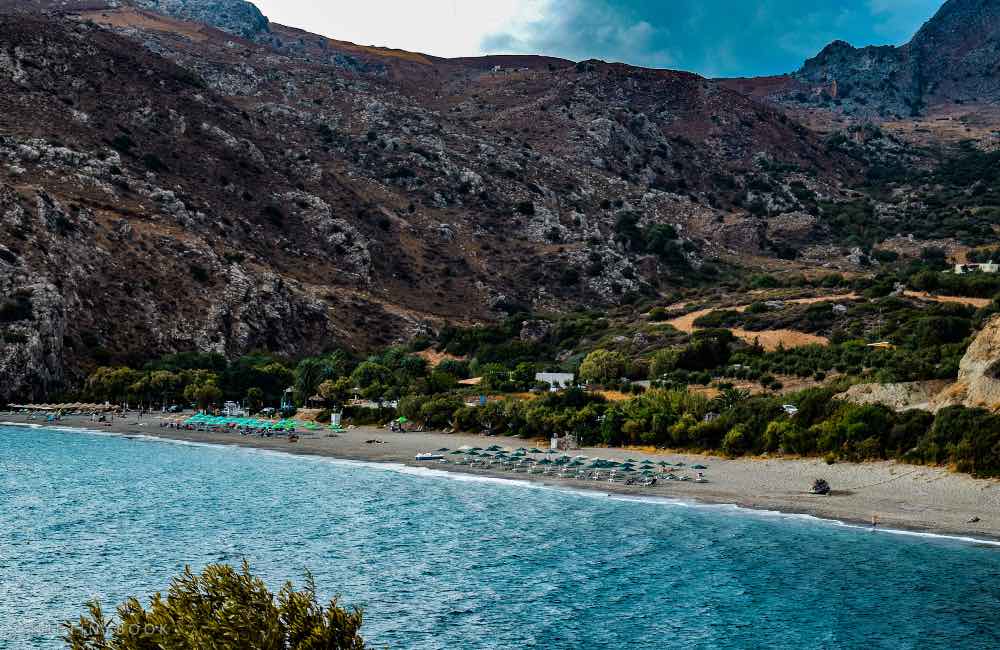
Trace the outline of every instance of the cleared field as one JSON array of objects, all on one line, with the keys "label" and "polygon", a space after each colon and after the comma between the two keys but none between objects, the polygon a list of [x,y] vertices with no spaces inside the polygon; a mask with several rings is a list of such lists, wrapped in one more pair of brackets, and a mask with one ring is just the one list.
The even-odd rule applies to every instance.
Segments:
[{"label": "cleared field", "polygon": [[[829,339],[825,337],[786,329],[755,331],[750,331],[738,328],[731,328],[732,333],[737,337],[751,344],[755,342],[762,346],[765,350],[772,351],[780,347],[789,348],[801,347],[809,345],[829,345]],[[691,333],[698,329],[694,324],[697,319],[717,309],[709,308],[691,312],[668,321],[668,324],[681,331]],[[846,300],[853,300],[858,298],[857,294],[852,293],[786,300],[782,302],[794,304],[808,304]],[[745,311],[749,304],[740,306],[724,308],[740,312]]]}]

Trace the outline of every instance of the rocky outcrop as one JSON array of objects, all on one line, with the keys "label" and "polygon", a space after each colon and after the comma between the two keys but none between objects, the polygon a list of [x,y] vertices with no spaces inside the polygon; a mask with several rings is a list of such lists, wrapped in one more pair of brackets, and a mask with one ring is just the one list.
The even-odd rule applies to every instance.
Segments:
[{"label": "rocky outcrop", "polygon": [[913,409],[928,409],[935,396],[949,384],[945,381],[920,381],[884,384],[856,384],[843,393],[837,394],[837,398],[859,404],[880,404],[897,411]]},{"label": "rocky outcrop", "polygon": [[993,410],[1000,409],[1000,315],[995,315],[987,323],[970,345],[960,363],[958,380],[937,396],[933,402],[936,409],[959,404],[971,407],[983,407]]},{"label": "rocky outcrop", "polygon": [[256,6],[243,0],[132,0],[137,6],[183,20],[203,23],[224,31],[250,40],[269,31],[269,21]]}]

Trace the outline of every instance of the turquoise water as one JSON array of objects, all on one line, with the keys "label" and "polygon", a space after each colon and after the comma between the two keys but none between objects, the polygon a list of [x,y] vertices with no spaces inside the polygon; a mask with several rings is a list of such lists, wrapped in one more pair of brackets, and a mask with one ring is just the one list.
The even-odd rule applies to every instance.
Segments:
[{"label": "turquoise water", "polygon": [[91,595],[108,604],[163,588],[186,563],[198,568],[210,562],[238,563],[245,557],[274,588],[287,578],[300,582],[305,567],[313,571],[325,598],[337,593],[366,610],[365,639],[394,648],[952,648],[1000,648],[1000,548],[942,539],[877,533],[799,517],[776,516],[731,509],[617,499],[505,482],[446,478],[429,473],[223,447],[196,446],[58,431],[0,427],[0,648],[60,648],[57,622],[78,616]]}]

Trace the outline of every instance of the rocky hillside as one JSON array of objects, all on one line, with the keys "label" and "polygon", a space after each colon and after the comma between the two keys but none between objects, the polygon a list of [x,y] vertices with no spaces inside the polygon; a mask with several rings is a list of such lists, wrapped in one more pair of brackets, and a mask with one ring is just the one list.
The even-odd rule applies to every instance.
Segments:
[{"label": "rocky hillside", "polygon": [[75,383],[93,366],[194,348],[235,355],[260,347],[295,356],[341,345],[363,348],[405,338],[448,321],[471,322],[495,318],[510,310],[609,304],[699,280],[721,255],[760,254],[824,237],[823,224],[804,211],[802,194],[836,196],[861,167],[779,111],[692,74],[533,57],[442,60],[417,54],[355,46],[269,23],[249,4],[234,0],[143,1],[0,3],[0,129],[0,377],[0,398],[36,396]]},{"label": "rocky hillside", "polygon": [[[512,312],[610,306],[713,280],[722,272],[795,258],[809,265],[853,270],[868,259],[848,236],[878,216],[879,234],[894,235],[900,206],[867,205],[855,190],[874,169],[924,166],[922,155],[879,130],[860,129],[833,140],[806,127],[777,103],[758,101],[764,85],[777,95],[791,83],[803,93],[854,67],[852,48],[838,45],[794,78],[732,85],[681,72],[526,56],[449,59],[340,42],[270,22],[252,4],[237,0],[0,0],[0,399],[39,397],[75,384],[96,364],[131,363],[177,350],[217,351],[232,357],[260,347],[293,357],[345,345],[361,351],[453,323],[485,322]],[[954,29],[938,27],[923,40],[940,43]],[[887,54],[872,79],[889,70],[893,55]]]}]

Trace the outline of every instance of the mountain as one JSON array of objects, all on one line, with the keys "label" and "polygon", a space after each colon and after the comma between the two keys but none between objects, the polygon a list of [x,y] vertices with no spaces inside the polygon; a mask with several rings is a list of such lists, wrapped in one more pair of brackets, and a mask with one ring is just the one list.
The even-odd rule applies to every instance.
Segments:
[{"label": "mountain", "polygon": [[250,4],[236,0],[138,0],[131,2],[7,2],[0,5],[0,272],[1,400],[16,395],[28,398],[77,384],[90,368],[193,348],[235,356],[261,347],[293,356],[341,346],[362,350],[455,323],[482,322],[513,311],[608,305],[710,278],[720,258],[759,253],[823,237],[822,224],[804,211],[790,184],[812,195],[839,195],[843,179],[859,175],[861,166],[777,110],[693,74],[537,57],[493,57],[447,60],[394,50],[356,46],[271,23]]},{"label": "mountain", "polygon": [[944,106],[970,104],[991,104],[1000,101],[1000,0],[947,0],[933,17],[905,44],[857,48],[843,41],[834,41],[790,76],[759,79],[730,80],[728,85],[758,97],[764,97],[793,108],[820,108],[865,119],[889,119],[921,115]]},{"label": "mountain", "polygon": [[[338,41],[271,22],[252,4],[238,0],[0,0],[0,378],[0,399],[33,399],[76,385],[97,365],[142,362],[166,353],[194,349],[236,356],[261,348],[293,357],[344,346],[359,351],[434,332],[446,324],[474,325],[510,314],[619,306],[762,268],[859,270],[873,241],[905,233],[937,237],[965,214],[947,215],[903,183],[890,192],[866,194],[871,179],[899,169],[931,169],[930,155],[869,124],[828,137],[800,123],[793,94],[844,82],[836,71],[858,75],[854,48],[836,43],[792,78],[711,81],[689,73],[547,57],[508,56],[450,59]],[[895,80],[894,106],[937,96],[894,47],[868,68],[872,89],[887,74]],[[955,19],[924,27],[922,42],[985,51],[987,40],[954,36],[968,18],[950,2]],[[991,232],[987,217],[979,216],[973,233]]]}]

